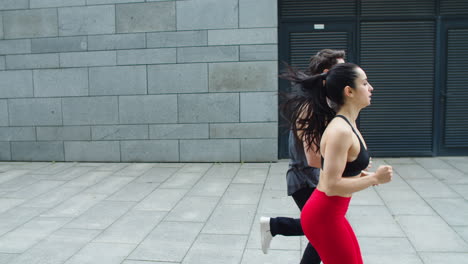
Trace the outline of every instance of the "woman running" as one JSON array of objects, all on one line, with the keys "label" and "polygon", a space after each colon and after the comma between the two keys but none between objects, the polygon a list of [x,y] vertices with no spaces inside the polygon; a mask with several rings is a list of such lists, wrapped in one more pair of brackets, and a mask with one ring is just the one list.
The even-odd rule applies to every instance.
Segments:
[{"label": "woman running", "polygon": [[299,84],[301,88],[299,93],[286,103],[290,111],[288,119],[297,121],[292,123],[292,129],[302,135],[302,140],[305,144],[307,160],[314,161],[317,155],[321,155],[322,164],[317,188],[305,205],[301,214],[301,223],[304,233],[311,244],[317,251],[324,264],[363,264],[362,258],[358,242],[352,228],[345,217],[351,198],[352,194],[372,186],[389,182],[392,177],[392,168],[388,166],[380,166],[375,173],[364,172],[369,163],[369,156],[366,145],[356,125],[356,120],[361,110],[370,105],[373,88],[369,83],[365,72],[357,65],[350,63],[336,64],[330,71],[310,77],[303,77],[291,71],[288,74],[289,79]]}]

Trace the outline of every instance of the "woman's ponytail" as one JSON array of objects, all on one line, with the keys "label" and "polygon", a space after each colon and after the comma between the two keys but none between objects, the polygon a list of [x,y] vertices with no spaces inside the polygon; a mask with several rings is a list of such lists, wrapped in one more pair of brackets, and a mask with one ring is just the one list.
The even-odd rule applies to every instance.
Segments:
[{"label": "woman's ponytail", "polygon": [[314,145],[319,152],[321,137],[329,121],[334,117],[335,113],[330,107],[327,102],[325,81],[328,74],[326,73],[310,76],[307,75],[302,72],[293,70],[289,65],[286,72],[279,76],[285,79],[290,80],[297,90],[295,94],[289,97],[281,108],[282,115],[289,121],[291,128],[294,132],[309,150]]}]

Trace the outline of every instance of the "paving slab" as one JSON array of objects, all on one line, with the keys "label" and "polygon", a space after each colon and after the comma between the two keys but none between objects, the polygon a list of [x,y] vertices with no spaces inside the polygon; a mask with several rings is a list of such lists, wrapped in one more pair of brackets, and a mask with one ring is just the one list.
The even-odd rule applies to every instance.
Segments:
[{"label": "paving slab", "polygon": [[[268,255],[262,253],[260,243],[259,218],[263,216],[274,217],[278,216],[298,218],[300,213],[293,200],[286,194],[287,159],[272,163],[123,163],[63,162],[0,162],[0,264],[141,264],[264,263],[299,263],[308,239],[304,237],[274,236]],[[412,157],[408,158],[374,158],[373,169],[385,163],[394,166],[394,177],[391,183],[372,187],[354,194],[347,215],[359,241],[365,264],[428,264],[443,263],[468,264],[468,157]]]}]

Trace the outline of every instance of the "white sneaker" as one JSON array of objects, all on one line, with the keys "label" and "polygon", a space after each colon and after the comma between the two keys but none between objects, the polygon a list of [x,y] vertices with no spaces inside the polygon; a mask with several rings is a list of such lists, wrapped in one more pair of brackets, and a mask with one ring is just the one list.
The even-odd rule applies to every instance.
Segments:
[{"label": "white sneaker", "polygon": [[270,218],[268,217],[260,217],[260,226],[261,244],[262,250],[264,254],[267,254],[270,246],[271,241],[273,237],[270,230]]}]

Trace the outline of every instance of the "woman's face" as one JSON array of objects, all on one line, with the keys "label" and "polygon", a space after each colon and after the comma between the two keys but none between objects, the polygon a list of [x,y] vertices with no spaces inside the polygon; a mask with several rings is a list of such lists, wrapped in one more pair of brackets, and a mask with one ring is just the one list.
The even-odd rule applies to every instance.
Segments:
[{"label": "woman's face", "polygon": [[357,77],[355,81],[355,95],[354,97],[357,104],[362,107],[366,107],[366,106],[370,105],[373,88],[369,82],[368,82],[366,73],[360,68],[359,67],[356,69],[357,75]]}]

